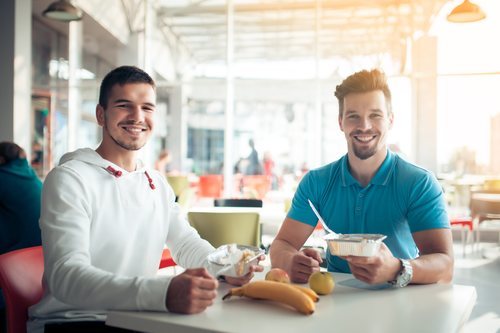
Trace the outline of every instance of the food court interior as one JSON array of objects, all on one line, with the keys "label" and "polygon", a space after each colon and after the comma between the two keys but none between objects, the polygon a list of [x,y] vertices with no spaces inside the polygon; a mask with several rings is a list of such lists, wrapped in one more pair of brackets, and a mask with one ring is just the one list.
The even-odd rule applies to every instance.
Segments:
[{"label": "food court interior", "polygon": [[[346,153],[345,141],[337,123],[338,104],[333,92],[343,78],[360,69],[382,68],[389,77],[395,121],[388,139],[390,149],[433,172],[441,183],[446,197],[455,238],[455,283],[477,286],[477,304],[464,328],[465,332],[500,332],[500,294],[497,282],[500,277],[500,225],[493,213],[477,219],[472,203],[483,198],[500,201],[500,94],[500,45],[496,42],[500,28],[500,2],[495,0],[477,0],[473,2],[482,16],[477,18],[463,14],[456,20],[450,14],[463,0],[75,0],[70,2],[82,11],[82,19],[68,22],[46,17],[42,14],[54,0],[2,0],[0,6],[1,73],[3,81],[0,93],[0,141],[14,141],[26,150],[32,165],[42,180],[64,153],[82,147],[97,147],[102,132],[94,119],[100,81],[109,70],[120,65],[137,65],[152,74],[157,84],[156,132],[141,154],[144,161],[165,173],[185,212],[213,209],[215,198],[252,199],[263,200],[260,208],[261,240],[265,247],[270,244],[286,214],[298,182],[307,171],[335,160]],[[323,247],[320,239],[310,239],[312,246]],[[257,166],[250,158],[254,148],[258,155]]]}]

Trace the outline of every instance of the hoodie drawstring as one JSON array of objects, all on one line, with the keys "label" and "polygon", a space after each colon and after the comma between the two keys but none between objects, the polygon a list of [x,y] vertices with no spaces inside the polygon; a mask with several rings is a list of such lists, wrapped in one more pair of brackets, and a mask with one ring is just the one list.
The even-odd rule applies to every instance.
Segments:
[{"label": "hoodie drawstring", "polygon": [[118,170],[116,170],[111,166],[109,166],[105,169],[109,172],[117,178],[118,178],[122,175],[122,171]]},{"label": "hoodie drawstring", "polygon": [[[106,169],[107,171],[117,178],[118,178],[122,175],[122,171],[118,170],[115,170],[112,166],[108,166]],[[149,175],[147,171],[144,172],[148,180],[150,188],[153,190],[155,190],[155,186],[153,182],[153,180]]]},{"label": "hoodie drawstring", "polygon": [[154,186],[153,180],[149,175],[147,171],[144,172],[149,182],[149,185],[152,190],[156,189],[155,188],[155,184]]}]

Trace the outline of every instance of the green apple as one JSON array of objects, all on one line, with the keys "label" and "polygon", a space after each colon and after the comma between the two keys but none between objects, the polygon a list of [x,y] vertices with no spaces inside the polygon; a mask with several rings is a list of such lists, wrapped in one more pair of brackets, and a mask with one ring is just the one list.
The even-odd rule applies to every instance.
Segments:
[{"label": "green apple", "polygon": [[317,294],[324,295],[331,293],[333,291],[335,284],[333,277],[329,272],[325,272],[317,271],[310,276],[308,281],[310,288],[316,292]]}]

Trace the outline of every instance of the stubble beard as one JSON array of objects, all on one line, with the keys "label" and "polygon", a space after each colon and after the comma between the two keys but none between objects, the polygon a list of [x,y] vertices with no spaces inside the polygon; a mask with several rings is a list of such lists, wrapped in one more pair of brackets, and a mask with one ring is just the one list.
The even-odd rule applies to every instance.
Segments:
[{"label": "stubble beard", "polygon": [[104,127],[106,131],[110,137],[117,145],[126,150],[132,151],[136,151],[141,149],[146,144],[146,140],[143,144],[140,144],[140,142],[135,142],[127,143],[122,140],[119,139],[114,137],[109,129],[106,115],[105,118],[105,123]]}]

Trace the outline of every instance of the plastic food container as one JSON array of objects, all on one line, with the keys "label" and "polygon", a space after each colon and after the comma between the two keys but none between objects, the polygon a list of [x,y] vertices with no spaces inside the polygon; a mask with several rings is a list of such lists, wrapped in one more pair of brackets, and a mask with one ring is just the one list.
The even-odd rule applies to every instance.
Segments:
[{"label": "plastic food container", "polygon": [[245,275],[249,270],[249,266],[258,264],[258,257],[265,252],[261,249],[257,247],[233,244],[228,244],[221,246],[208,256],[208,262],[210,266],[210,270],[216,273],[217,276],[223,275],[233,277],[239,277]]},{"label": "plastic food container", "polygon": [[328,234],[323,237],[327,242],[330,253],[337,256],[346,256],[350,255],[357,256],[373,256],[379,249],[381,243],[387,236],[380,234],[340,234],[336,235]]}]

